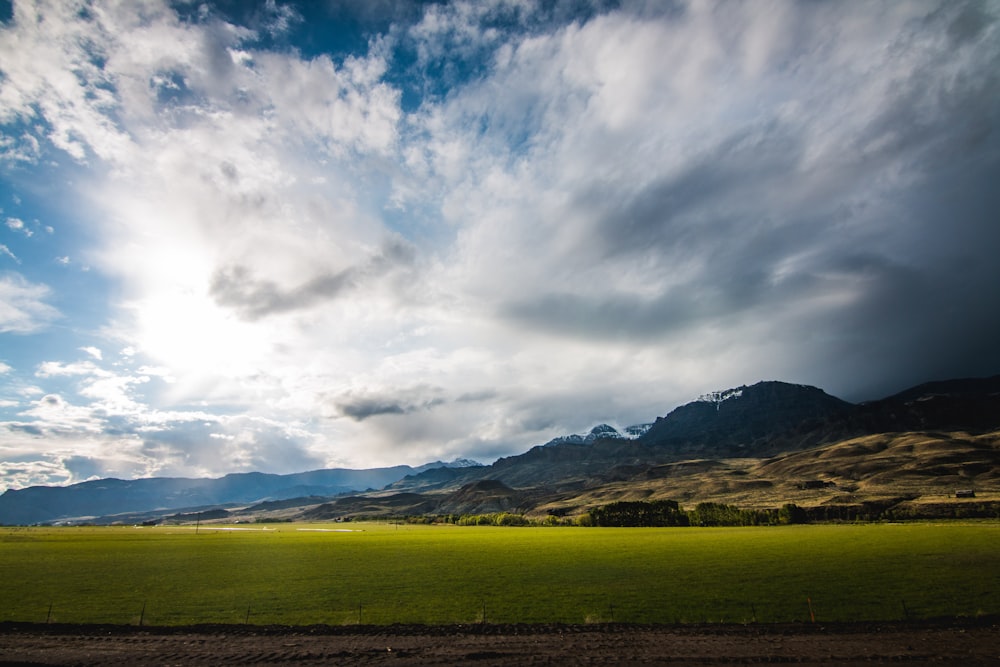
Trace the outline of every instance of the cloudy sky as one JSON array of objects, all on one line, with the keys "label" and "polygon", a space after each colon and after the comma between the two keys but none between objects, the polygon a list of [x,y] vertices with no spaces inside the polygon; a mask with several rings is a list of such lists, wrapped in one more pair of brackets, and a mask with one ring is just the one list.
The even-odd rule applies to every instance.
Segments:
[{"label": "cloudy sky", "polygon": [[772,379],[815,385],[850,401],[878,398],[926,380],[1000,373],[1000,5],[996,2],[609,2],[580,0],[217,2],[149,0],[18,0],[0,7],[0,489],[110,477],[221,475],[237,471],[289,472],[333,466],[364,467],[467,457],[486,462],[601,422],[622,426],[649,421],[704,392]]}]

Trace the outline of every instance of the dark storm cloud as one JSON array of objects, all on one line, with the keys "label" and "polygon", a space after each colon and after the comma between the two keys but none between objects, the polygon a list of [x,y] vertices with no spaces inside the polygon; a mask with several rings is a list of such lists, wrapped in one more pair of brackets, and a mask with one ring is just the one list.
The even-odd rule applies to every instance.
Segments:
[{"label": "dark storm cloud", "polygon": [[845,271],[866,278],[863,297],[824,324],[834,335],[831,346],[827,370],[832,382],[858,387],[849,398],[874,398],[922,381],[958,376],[983,376],[1000,372],[1000,307],[1000,264],[995,260],[996,248],[1000,248],[1000,230],[995,213],[1000,209],[1000,192],[987,184],[1000,182],[1000,165],[981,171],[968,166],[914,195],[905,214],[922,219],[924,231],[920,238],[901,240],[913,245],[910,255],[891,265],[845,266]]},{"label": "dark storm cloud", "polygon": [[[810,376],[850,390],[854,399],[866,398],[932,377],[1000,371],[1000,265],[994,257],[1000,246],[1000,134],[1000,51],[994,43],[996,27],[978,4],[947,6],[887,45],[886,84],[872,85],[879,70],[857,80],[858,93],[848,89],[831,96],[821,90],[799,90],[794,113],[775,107],[737,128],[720,126],[714,140],[703,142],[686,162],[658,177],[653,167],[646,185],[600,180],[578,191],[571,210],[591,222],[576,268],[582,277],[603,272],[610,280],[592,289],[539,285],[537,291],[507,300],[497,309],[501,316],[530,328],[581,339],[648,342],[696,334],[701,328],[770,323],[772,340],[786,342],[785,359],[758,359],[763,375],[769,365],[805,369]],[[616,288],[615,274],[641,270],[650,271],[649,289],[642,293]],[[927,60],[928,31],[949,36],[938,43],[938,60]],[[809,159],[818,136],[826,143],[822,160]],[[749,342],[735,331],[727,344],[735,350]],[[838,119],[834,105],[844,103],[844,115]]]},{"label": "dark storm cloud", "polygon": [[337,407],[342,414],[357,421],[362,421],[373,416],[388,415],[402,415],[410,411],[410,406],[378,399],[364,398],[348,402],[336,403]]},{"label": "dark storm cloud", "polygon": [[985,13],[981,2],[965,2],[958,5],[951,13],[945,12],[937,13],[928,18],[930,24],[942,19],[948,23],[947,34],[952,39],[955,46],[959,46],[964,43],[973,41],[982,35],[985,30],[993,21],[991,17]]},{"label": "dark storm cloud", "polygon": [[624,292],[605,293],[592,295],[564,292],[546,293],[503,304],[499,311],[501,316],[533,328],[583,339],[629,341],[648,343],[657,339],[685,334],[702,325],[736,322],[751,310],[762,311],[790,301],[820,297],[834,288],[830,280],[821,276],[807,274],[775,284],[766,273],[744,266],[729,266],[696,284],[688,284],[668,290],[654,297],[646,297]]},{"label": "dark storm cloud", "polygon": [[219,305],[235,309],[246,320],[253,321],[272,315],[309,308],[322,302],[338,298],[347,292],[397,270],[411,267],[415,260],[415,251],[411,245],[399,239],[393,238],[383,244],[379,252],[371,256],[366,264],[334,272],[321,273],[294,287],[286,288],[274,281],[256,277],[252,269],[242,265],[229,266],[215,271],[208,292]]},{"label": "dark storm cloud", "polygon": [[834,287],[818,265],[790,276],[777,276],[781,262],[798,253],[832,242],[830,218],[817,218],[823,209],[836,208],[826,201],[810,202],[815,207],[788,211],[786,189],[795,187],[794,172],[801,158],[802,143],[792,130],[775,123],[734,132],[678,172],[655,181],[637,192],[623,194],[608,188],[595,188],[582,193],[573,208],[578,212],[599,211],[587,244],[599,261],[596,269],[582,266],[580,271],[605,270],[614,284],[615,267],[627,270],[629,263],[653,265],[657,274],[676,274],[675,285],[650,296],[610,289],[596,293],[553,292],[540,285],[538,292],[501,305],[500,316],[545,329],[588,338],[647,340],[688,331],[701,324],[736,317],[755,308],[821,296]]},{"label": "dark storm cloud", "polygon": [[275,282],[256,278],[248,267],[238,265],[218,270],[213,277],[210,288],[210,293],[218,304],[236,309],[243,318],[252,321],[266,316],[308,307],[320,301],[334,298],[352,285],[352,271],[348,270],[335,273],[321,274],[298,286],[288,289],[283,288]]},{"label": "dark storm cloud", "polygon": [[601,340],[620,338],[643,340],[662,336],[688,328],[710,314],[703,295],[668,294],[656,299],[645,300],[630,294],[616,294],[594,297],[569,293],[549,293],[521,301],[509,303],[501,307],[500,314],[521,324],[559,334]]},{"label": "dark storm cloud", "polygon": [[358,393],[352,392],[333,398],[330,402],[338,414],[360,422],[373,417],[392,415],[403,415],[430,410],[445,403],[445,399],[440,396],[442,389],[432,387],[422,386],[391,392],[370,392]]},{"label": "dark storm cloud", "polygon": [[575,208],[579,211],[604,211],[596,227],[600,245],[610,254],[646,252],[651,244],[686,254],[707,244],[714,245],[739,231],[738,226],[754,221],[754,216],[761,214],[761,200],[767,200],[770,193],[780,194],[783,180],[795,169],[801,153],[800,142],[791,130],[774,123],[765,129],[751,128],[732,134],[684,166],[678,173],[663,177],[634,193],[622,193],[615,188],[599,187],[583,191]]}]

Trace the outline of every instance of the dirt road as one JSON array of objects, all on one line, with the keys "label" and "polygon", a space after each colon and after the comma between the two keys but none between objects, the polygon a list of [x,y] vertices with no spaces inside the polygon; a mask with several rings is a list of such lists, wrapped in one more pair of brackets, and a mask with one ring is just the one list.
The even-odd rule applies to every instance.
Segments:
[{"label": "dirt road", "polygon": [[0,623],[0,665],[249,665],[272,664],[319,665],[538,665],[607,665],[662,664],[713,665],[787,663],[806,665],[899,663],[915,665],[1000,665],[1000,618],[948,623],[748,626],[643,626],[611,625],[471,626],[307,627],[199,626],[184,628],[141,628],[130,626],[70,626]]}]

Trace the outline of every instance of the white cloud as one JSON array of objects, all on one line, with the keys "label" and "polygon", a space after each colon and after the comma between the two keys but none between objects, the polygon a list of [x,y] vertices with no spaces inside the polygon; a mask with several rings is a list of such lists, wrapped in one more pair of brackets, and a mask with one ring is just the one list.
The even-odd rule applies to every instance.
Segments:
[{"label": "white cloud", "polygon": [[[43,363],[37,371],[42,384],[77,383],[60,405],[38,401],[26,416],[70,439],[67,424],[78,418],[87,461],[116,460],[116,470],[185,471],[284,465],[419,463],[431,457],[504,455],[598,421],[629,423],[653,418],[693,395],[767,377],[848,386],[875,342],[924,335],[915,311],[899,312],[892,335],[882,336],[864,315],[918,293],[952,309],[958,284],[997,284],[986,215],[985,189],[958,183],[995,174],[996,23],[988,16],[958,31],[961,7],[906,4],[681,3],[664,12],[655,3],[562,20],[559,7],[525,2],[430,4],[412,26],[397,27],[352,57],[305,56],[293,49],[263,51],[252,32],[208,11],[183,22],[166,2],[91,4],[85,12],[56,1],[17,4],[14,22],[0,31],[0,123],[34,132],[86,168],[82,212],[98,247],[72,249],[116,284],[104,336],[122,353],[108,371],[100,348],[85,347],[89,361]],[[9,273],[0,277],[0,331],[35,332],[57,317],[49,289]],[[269,3],[260,28],[280,38],[297,17]],[[427,94],[418,110],[404,115],[401,92],[391,81]],[[40,153],[31,134],[0,144],[0,152]],[[901,378],[903,352],[877,356]],[[919,201],[938,182],[955,200]],[[123,458],[114,459],[115,431],[126,433]],[[988,314],[975,331],[993,332]]]},{"label": "white cloud", "polygon": [[0,255],[6,256],[13,260],[15,263],[20,264],[21,262],[13,252],[4,244],[0,244]]},{"label": "white cloud", "polygon": [[83,361],[71,363],[66,363],[55,361],[48,361],[40,363],[35,373],[37,377],[46,378],[62,376],[79,376],[110,377],[111,373],[99,367],[90,361]]},{"label": "white cloud", "polygon": [[160,411],[136,399],[133,389],[151,381],[147,376],[116,375],[79,366],[49,365],[49,371],[86,378],[75,402],[59,394],[45,394],[18,414],[19,421],[0,422],[0,460],[25,460],[29,457],[42,457],[49,464],[27,463],[6,481],[7,488],[43,483],[73,483],[97,476],[140,477],[169,475],[206,476],[236,471],[265,470],[288,472],[322,467],[328,463],[311,431],[298,424],[237,415],[220,415],[198,410]]},{"label": "white cloud", "polygon": [[73,404],[67,401],[60,394],[47,394],[32,403],[30,408],[20,414],[33,420],[29,425],[43,433],[55,436],[64,436],[72,438],[84,437],[89,434],[97,434],[102,432],[102,425],[100,420],[94,417],[89,407]]},{"label": "white cloud", "polygon": [[98,155],[107,156],[124,139],[102,113],[102,101],[107,99],[107,91],[102,86],[108,83],[98,66],[84,54],[81,45],[88,42],[87,28],[76,19],[77,11],[72,4],[19,2],[14,8],[13,24],[17,29],[0,32],[0,52],[4,53],[5,84],[0,94],[0,120],[9,121],[13,119],[30,120],[38,108],[52,127],[47,137],[56,147],[65,151],[76,160],[85,160],[85,142],[91,146],[102,146]]},{"label": "white cloud", "polygon": [[267,95],[262,101],[273,109],[278,130],[286,133],[285,138],[296,143],[305,139],[308,146],[319,144],[323,149],[338,157],[353,149],[361,152],[386,153],[393,148],[396,138],[396,126],[400,119],[399,94],[380,80],[387,66],[377,50],[373,57],[350,59],[338,68],[327,55],[304,61],[277,54],[261,54],[254,59],[254,71]]},{"label": "white cloud", "polygon": [[[70,480],[70,476],[64,467],[58,462],[50,460],[13,461],[0,459],[0,479],[4,480],[5,489],[19,489],[37,485],[58,485],[65,484]],[[4,448],[0,448],[1,453]]]},{"label": "white cloud", "polygon": [[9,229],[23,234],[28,237],[33,236],[33,232],[25,224],[21,219],[14,217],[8,217],[5,224]]},{"label": "white cloud", "polygon": [[9,333],[28,334],[44,328],[52,321],[60,316],[59,312],[45,301],[51,297],[51,291],[46,285],[31,283],[18,273],[0,274],[0,333]]},{"label": "white cloud", "polygon": [[0,135],[0,162],[33,164],[37,162],[40,152],[40,144],[37,138],[26,132],[19,137],[14,137],[6,135]]},{"label": "white cloud", "polygon": [[[293,54],[257,52],[240,47],[251,33],[221,22],[181,23],[165,5],[150,3],[141,8],[134,5],[97,5],[85,20],[56,6],[44,6],[47,28],[35,27],[31,8],[21,8],[6,39],[17,37],[21,53],[2,67],[10,82],[7,113],[29,118],[36,110],[57,129],[55,143],[81,161],[88,150],[103,159],[114,171],[92,197],[108,207],[93,216],[106,222],[105,245],[99,252],[100,263],[127,286],[119,324],[132,344],[185,378],[174,390],[177,397],[208,391],[207,398],[228,399],[240,391],[244,379],[271,364],[276,346],[288,350],[303,343],[294,324],[267,322],[251,327],[206,291],[214,276],[245,268],[250,279],[281,293],[323,284],[324,276],[350,270],[353,283],[387,275],[370,271],[389,235],[377,218],[377,203],[359,200],[357,181],[369,177],[369,160],[382,160],[394,150],[400,113],[397,93],[380,80],[386,68],[384,47],[375,43],[371,54],[335,63],[325,55],[306,61]],[[95,54],[104,62],[99,70],[91,63]],[[320,319],[342,317],[335,309]],[[79,65],[75,79],[63,74]]]}]

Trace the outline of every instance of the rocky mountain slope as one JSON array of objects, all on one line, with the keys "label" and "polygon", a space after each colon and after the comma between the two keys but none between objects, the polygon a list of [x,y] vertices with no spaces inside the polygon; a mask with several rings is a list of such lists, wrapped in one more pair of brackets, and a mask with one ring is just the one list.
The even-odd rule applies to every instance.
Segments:
[{"label": "rocky mountain slope", "polygon": [[479,480],[496,480],[522,493],[520,506],[534,505],[529,511],[536,515],[571,515],[600,504],[619,500],[670,499],[692,504],[700,502],[726,502],[753,507],[779,506],[787,502],[836,507],[891,502],[924,503],[948,501],[957,489],[978,489],[978,497],[1000,503],[1000,377],[927,383],[880,400],[854,405],[811,387],[770,381],[709,394],[660,417],[640,438],[594,438],[587,444],[557,440],[489,466],[444,477],[424,474],[407,477],[389,487],[438,497]]},{"label": "rocky mountain slope", "polygon": [[769,381],[710,394],[677,408],[657,420],[640,436],[631,440],[617,433],[603,438],[604,426],[596,427],[588,441],[557,439],[517,456],[501,458],[490,466],[442,475],[433,471],[406,477],[390,486],[395,490],[436,491],[455,489],[480,479],[496,479],[514,488],[547,487],[554,490],[573,491],[619,480],[631,470],[690,460],[770,457],[871,434],[936,429],[969,429],[979,432],[1000,428],[1000,375],[992,378],[928,383],[880,400],[855,405],[831,396],[814,387]]},{"label": "rocky mountain slope", "polygon": [[[650,424],[618,430],[603,423],[584,435],[565,436],[486,466],[433,464],[417,470],[404,466],[366,471],[321,471],[283,476],[259,474],[231,475],[219,480],[103,480],[62,488],[37,487],[0,495],[0,523],[30,523],[74,516],[101,516],[155,510],[152,515],[164,516],[164,509],[230,505],[225,517],[321,519],[361,516],[501,512],[570,515],[612,500],[668,498],[689,503],[711,501],[763,506],[794,502],[813,504],[862,503],[889,496],[897,502],[943,497],[964,486],[1000,496],[1000,376],[988,378],[925,383],[881,400],[857,404],[847,403],[814,387],[769,381],[708,394],[679,407]],[[330,496],[366,489],[381,490],[335,498]]]},{"label": "rocky mountain slope", "polygon": [[[342,497],[306,507],[299,512],[265,514],[253,507],[231,514],[228,519],[248,517],[329,520],[379,516],[484,514],[506,512],[527,514],[539,520],[547,516],[572,517],[594,507],[618,501],[673,500],[690,509],[703,502],[731,504],[746,509],[777,508],[791,502],[809,510],[811,518],[847,519],[892,511],[897,518],[920,517],[982,516],[996,518],[1000,512],[1000,429],[986,433],[914,431],[868,435],[771,457],[697,459],[658,464],[614,466],[599,482],[559,490],[548,486],[513,488],[496,479],[479,479],[456,488],[419,493],[386,490],[361,496]],[[973,492],[975,497],[958,499],[955,491]]]}]

